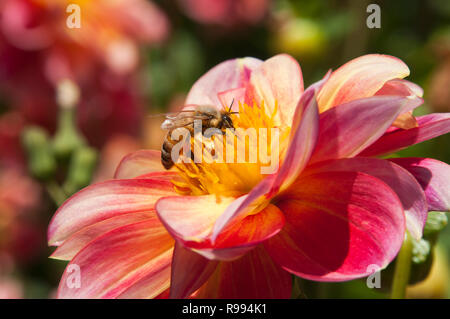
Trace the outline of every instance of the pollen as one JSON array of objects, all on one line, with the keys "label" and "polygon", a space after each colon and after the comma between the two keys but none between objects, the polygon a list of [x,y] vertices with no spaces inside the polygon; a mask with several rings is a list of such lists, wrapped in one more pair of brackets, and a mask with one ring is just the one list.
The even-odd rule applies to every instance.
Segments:
[{"label": "pollen", "polygon": [[275,126],[278,109],[277,102],[273,111],[269,113],[262,102],[259,106],[255,101],[252,105],[239,102],[239,113],[231,115],[234,128],[222,131],[222,135],[208,138],[201,136],[201,140],[191,137],[191,151],[200,150],[201,161],[194,162],[191,158],[186,158],[181,162],[175,163],[180,178],[172,181],[178,193],[193,196],[211,194],[215,194],[219,201],[221,196],[232,197],[237,197],[247,193],[268,175],[264,169],[273,166],[277,168],[286,149],[290,128]]}]

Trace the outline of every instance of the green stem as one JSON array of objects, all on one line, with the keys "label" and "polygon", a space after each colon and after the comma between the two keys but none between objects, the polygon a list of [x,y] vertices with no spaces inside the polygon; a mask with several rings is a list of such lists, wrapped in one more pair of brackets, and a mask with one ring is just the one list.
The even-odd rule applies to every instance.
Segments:
[{"label": "green stem", "polygon": [[397,258],[394,275],[391,294],[391,299],[404,299],[406,294],[406,289],[409,281],[411,268],[411,264],[413,244],[410,234],[407,232],[402,246]]},{"label": "green stem", "polygon": [[67,198],[67,196],[60,186],[54,181],[49,181],[46,185],[46,189],[51,198],[58,207],[62,205]]}]

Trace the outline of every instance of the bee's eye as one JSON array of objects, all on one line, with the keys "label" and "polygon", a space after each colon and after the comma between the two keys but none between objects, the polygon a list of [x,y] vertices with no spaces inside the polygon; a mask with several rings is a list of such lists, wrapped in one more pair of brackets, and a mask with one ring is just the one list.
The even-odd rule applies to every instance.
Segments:
[{"label": "bee's eye", "polygon": [[223,126],[226,127],[230,128],[233,127],[232,121],[230,117],[228,115],[224,115],[226,116],[223,116]]}]

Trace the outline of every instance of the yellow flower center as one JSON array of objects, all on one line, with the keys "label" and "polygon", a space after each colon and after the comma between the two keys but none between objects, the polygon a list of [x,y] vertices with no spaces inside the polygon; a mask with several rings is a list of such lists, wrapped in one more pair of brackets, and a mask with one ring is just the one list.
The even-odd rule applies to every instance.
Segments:
[{"label": "yellow flower center", "polygon": [[[283,127],[275,126],[275,119],[278,109],[277,104],[271,114],[267,113],[264,103],[249,105],[239,102],[239,113],[231,115],[235,132],[229,130],[217,141],[212,137],[214,144],[212,148],[203,140],[201,147],[203,154],[201,163],[176,163],[180,178],[173,182],[177,191],[181,194],[188,195],[195,195],[216,194],[220,199],[220,196],[229,196],[236,197],[247,193],[265,177],[264,170],[274,164],[273,162],[281,163],[281,158],[286,150],[290,127]],[[199,141],[191,137],[191,148],[193,151],[195,143]],[[222,147],[222,151],[218,151]]]}]

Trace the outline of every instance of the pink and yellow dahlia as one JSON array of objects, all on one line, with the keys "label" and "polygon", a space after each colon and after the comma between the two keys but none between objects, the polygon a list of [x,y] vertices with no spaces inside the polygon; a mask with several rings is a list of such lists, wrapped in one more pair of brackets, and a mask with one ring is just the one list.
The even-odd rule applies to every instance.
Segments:
[{"label": "pink and yellow dahlia", "polygon": [[395,258],[407,232],[419,239],[429,210],[449,211],[450,207],[449,166],[436,160],[419,158],[386,160],[375,157],[450,132],[450,114],[432,114],[415,119],[410,112],[422,103],[422,91],[417,85],[402,79],[409,74],[408,67],[399,59],[382,55],[367,55],[351,61],[304,90],[302,74],[299,64],[290,56],[279,55],[265,61],[249,58],[229,60],[213,68],[195,83],[186,100],[186,105],[213,105],[220,109],[228,107],[233,99],[237,114],[232,117],[236,128],[280,128],[280,167],[273,175],[261,175],[262,163],[177,163],[175,170],[163,171],[159,152],[142,150],[125,157],[117,170],[115,179],[90,186],[74,195],[57,211],[48,228],[48,244],[58,247],[51,257],[70,261],[69,265],[77,265],[81,272],[81,285],[76,289],[67,284],[73,269],[68,267],[61,280],[58,295],[62,298],[153,298],[157,297],[240,298],[289,298],[291,294],[291,275],[318,281],[345,281],[366,276],[373,271],[372,264],[383,269]]}]

